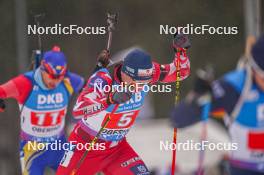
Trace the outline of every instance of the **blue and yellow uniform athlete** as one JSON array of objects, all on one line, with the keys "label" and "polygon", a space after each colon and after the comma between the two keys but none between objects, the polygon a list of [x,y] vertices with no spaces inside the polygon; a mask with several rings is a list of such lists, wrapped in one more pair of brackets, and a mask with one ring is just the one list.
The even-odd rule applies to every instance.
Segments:
[{"label": "blue and yellow uniform athlete", "polygon": [[76,74],[72,73],[67,70],[67,67],[65,55],[61,52],[59,47],[54,47],[51,51],[45,52],[41,63],[40,67],[33,71],[17,76],[6,83],[0,86],[0,98],[8,98],[12,97],[17,100],[20,108],[20,123],[21,127],[20,138],[20,155],[22,174],[25,175],[43,175],[46,167],[49,167],[56,170],[64,153],[63,145],[66,141],[64,134],[65,116],[66,116],[68,104],[71,96],[74,92],[79,92],[83,86],[84,82],[83,78]]}]

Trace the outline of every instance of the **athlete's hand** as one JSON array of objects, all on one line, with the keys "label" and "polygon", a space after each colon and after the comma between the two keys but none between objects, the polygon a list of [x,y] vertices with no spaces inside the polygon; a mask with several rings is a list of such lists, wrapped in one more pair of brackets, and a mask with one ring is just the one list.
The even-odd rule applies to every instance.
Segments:
[{"label": "athlete's hand", "polygon": [[3,99],[0,99],[0,112],[4,112],[4,111],[6,107],[5,103]]},{"label": "athlete's hand", "polygon": [[205,68],[201,68],[197,70],[196,75],[194,86],[194,92],[201,95],[212,91],[211,85],[214,79],[214,74],[213,67],[209,65],[208,64]]},{"label": "athlete's hand", "polygon": [[174,36],[173,43],[173,47],[176,52],[178,50],[176,49],[182,48],[187,49],[191,47],[191,44],[189,39],[187,35],[183,34],[175,34]]},{"label": "athlete's hand", "polygon": [[180,64],[179,67],[180,71],[179,69],[180,75],[180,80],[183,80],[187,78],[190,74],[190,63],[189,59],[187,55],[180,55],[180,57],[177,56],[177,54],[175,54],[175,57],[173,61],[174,62],[174,66],[175,66],[177,70],[178,66],[178,62]]},{"label": "athlete's hand", "polygon": [[107,103],[110,104],[119,104],[124,103],[131,99],[132,95],[133,94],[129,91],[125,92],[121,92],[115,91],[116,92],[111,92],[108,94]]},{"label": "athlete's hand", "polygon": [[108,50],[102,50],[99,54],[97,58],[98,62],[98,64],[101,68],[102,67],[106,68],[110,62],[109,58],[110,60],[110,54]]}]

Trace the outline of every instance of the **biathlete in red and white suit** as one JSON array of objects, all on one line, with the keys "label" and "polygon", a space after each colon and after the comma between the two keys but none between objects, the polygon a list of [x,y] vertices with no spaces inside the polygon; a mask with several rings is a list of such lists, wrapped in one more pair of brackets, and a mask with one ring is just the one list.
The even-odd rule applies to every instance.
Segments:
[{"label": "biathlete in red and white suit", "polygon": [[110,120],[101,132],[97,141],[100,145],[89,151],[76,173],[78,175],[92,175],[98,172],[103,172],[107,175],[146,175],[150,173],[142,160],[129,144],[126,139],[126,135],[134,123],[143,104],[145,95],[148,93],[142,89],[134,93],[124,92],[106,92],[99,88],[95,88],[99,83],[103,87],[115,85],[119,85],[122,83],[130,84],[137,83],[142,83],[145,85],[150,86],[158,82],[165,83],[170,83],[176,81],[176,61],[180,58],[180,79],[182,80],[188,77],[190,73],[190,63],[186,54],[182,54],[179,58],[175,57],[172,63],[163,65],[153,62],[149,54],[136,48],[125,57],[123,62],[115,66],[112,75],[108,69],[103,67],[95,72],[89,79],[83,91],[79,96],[73,111],[74,116],[81,119],[75,127],[70,136],[69,141],[84,144],[83,149],[77,149],[77,146],[72,150],[66,152],[57,171],[57,175],[69,175],[79,162],[86,149],[85,144],[90,143],[99,131],[116,104],[119,104],[117,111],[112,115]]}]

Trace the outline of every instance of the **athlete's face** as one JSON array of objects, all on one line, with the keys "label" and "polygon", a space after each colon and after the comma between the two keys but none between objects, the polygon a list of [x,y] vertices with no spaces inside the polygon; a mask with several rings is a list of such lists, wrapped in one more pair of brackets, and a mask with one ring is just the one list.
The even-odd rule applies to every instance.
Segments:
[{"label": "athlete's face", "polygon": [[59,83],[61,83],[62,79],[63,81],[64,76],[61,76],[57,78],[55,78],[48,74],[47,72],[43,71],[42,72],[42,76],[44,84],[45,84],[48,89],[52,89],[56,88]]},{"label": "athlete's face", "polygon": [[144,85],[149,84],[151,80],[143,80],[137,81],[139,80],[133,80],[133,78],[132,78],[128,75],[125,73],[121,71],[121,75],[122,81],[128,85],[135,85],[136,83],[136,88],[137,86],[138,90],[142,89]]}]

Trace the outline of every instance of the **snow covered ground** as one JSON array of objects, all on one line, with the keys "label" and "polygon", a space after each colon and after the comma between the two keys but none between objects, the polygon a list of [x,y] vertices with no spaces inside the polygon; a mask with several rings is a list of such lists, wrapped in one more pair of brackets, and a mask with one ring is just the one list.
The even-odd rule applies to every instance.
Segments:
[{"label": "snow covered ground", "polygon": [[[172,142],[173,128],[171,128],[167,119],[154,119],[152,120],[138,121],[135,125],[130,131],[128,135],[128,139],[129,143],[133,146],[136,151],[142,158],[150,169],[158,168],[163,169],[171,165],[171,151],[160,150],[160,141],[167,141]],[[182,172],[189,172],[197,168],[198,157],[199,151],[187,151],[181,150],[177,152],[177,164]],[[209,120],[208,125],[208,135],[207,139],[209,142],[218,143],[220,142],[227,143],[229,142],[228,136],[223,128],[219,124],[212,120]],[[177,143],[184,143],[189,140],[193,140],[195,142],[200,142],[200,137],[202,125],[200,123],[185,129],[178,130],[177,139]],[[205,165],[210,166],[216,164],[217,161],[219,161],[224,153],[223,151],[211,151],[207,150],[205,154]]]}]

